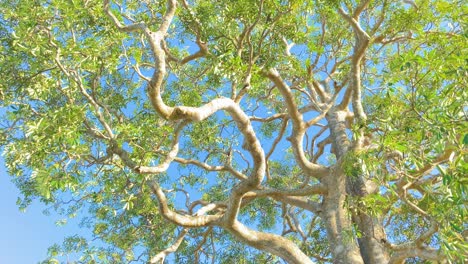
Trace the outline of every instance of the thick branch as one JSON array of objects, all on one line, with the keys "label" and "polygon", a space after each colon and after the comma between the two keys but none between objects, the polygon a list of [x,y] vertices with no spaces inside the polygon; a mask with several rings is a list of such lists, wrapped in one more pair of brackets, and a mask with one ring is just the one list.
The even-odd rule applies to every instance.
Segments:
[{"label": "thick branch", "polygon": [[288,113],[292,120],[295,130],[302,130],[305,126],[302,114],[299,111],[291,90],[288,84],[283,81],[276,69],[270,69],[265,73],[267,77],[271,80],[280,91],[285,101],[286,106],[288,110]]},{"label": "thick branch", "polygon": [[[244,149],[248,150],[252,156],[254,163],[254,167],[250,176],[234,188],[231,199],[229,200],[228,207],[223,219],[228,223],[232,223],[237,216],[243,194],[258,186],[262,181],[264,174],[266,165],[264,153],[248,117],[242,110],[233,100],[226,98],[215,99],[208,103],[200,107],[187,107],[183,106],[173,107],[166,105],[162,99],[161,88],[165,77],[166,71],[165,52],[163,48],[163,42],[169,26],[175,14],[176,0],[168,0],[168,8],[166,13],[163,17],[162,22],[157,32],[151,32],[147,27],[144,31],[146,37],[150,43],[155,60],[156,67],[148,87],[148,91],[149,97],[154,108],[163,118],[173,120],[202,121],[220,110],[224,110],[228,112],[236,123],[240,131],[244,136]],[[164,194],[155,190],[160,201],[161,209],[166,218],[170,218],[173,221],[178,222],[182,225],[205,225],[206,223],[199,219],[195,220],[185,218],[181,218],[174,214],[164,206]],[[139,167],[138,171],[141,173],[156,173],[160,171],[152,169],[147,167]],[[174,159],[175,156],[168,155],[168,158]],[[199,220],[203,223],[198,223]]]},{"label": "thick branch", "polygon": [[150,181],[149,185],[152,191],[158,199],[160,212],[163,216],[163,217],[176,224],[180,226],[187,227],[201,227],[214,225],[222,216],[220,215],[199,215],[193,216],[187,215],[183,215],[175,212],[169,208],[167,203],[167,199],[163,191],[155,181]]},{"label": "thick branch", "polygon": [[323,210],[321,204],[309,200],[303,197],[286,196],[278,195],[272,195],[271,197],[276,200],[284,203],[289,204],[302,209],[312,212],[316,214],[320,214]]},{"label": "thick branch", "polygon": [[370,2],[370,0],[365,0],[361,1],[355,10],[353,14],[353,18],[357,20],[359,16],[362,12],[363,11],[366,9]]},{"label": "thick branch", "polygon": [[[366,50],[369,44],[370,40],[369,36],[361,27],[356,19],[348,15],[344,10],[340,8],[339,11],[340,15],[350,24],[353,29],[355,36],[356,41],[352,58],[351,65],[351,69],[349,74],[350,78],[350,83],[348,88],[351,93],[347,93],[346,99],[350,95],[352,95],[352,104],[356,119],[360,123],[364,122],[367,118],[362,106],[361,97],[361,76],[360,64]],[[343,104],[342,107],[346,107]]]},{"label": "thick branch", "polygon": [[289,240],[283,237],[278,235],[260,232],[252,230],[247,227],[238,221],[235,221],[232,226],[224,226],[227,230],[243,242],[251,246],[260,250],[266,251],[270,253],[280,257],[287,262],[293,264],[309,264],[313,263],[310,258],[306,255],[298,248],[296,244]]},{"label": "thick branch", "polygon": [[303,139],[306,127],[306,123],[304,122],[303,117],[298,108],[294,100],[291,89],[289,87],[281,78],[278,73],[275,69],[271,69],[264,73],[276,86],[279,89],[285,100],[286,106],[293,125],[293,129],[292,134],[288,139],[291,143],[294,153],[299,165],[304,172],[309,176],[320,178],[328,174],[328,169],[322,166],[313,163],[309,161],[305,155],[303,148]]},{"label": "thick branch", "polygon": [[413,248],[411,247],[393,254],[388,263],[389,264],[404,264],[406,259],[414,257],[416,257],[427,260],[440,261],[444,260],[445,258],[442,252],[439,250],[434,249],[430,248]]}]

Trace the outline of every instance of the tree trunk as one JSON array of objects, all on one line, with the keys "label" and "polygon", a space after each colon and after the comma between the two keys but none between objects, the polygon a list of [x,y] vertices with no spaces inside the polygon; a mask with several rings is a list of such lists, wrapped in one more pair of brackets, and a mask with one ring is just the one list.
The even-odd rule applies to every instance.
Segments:
[{"label": "tree trunk", "polygon": [[344,205],[346,194],[346,187],[344,175],[338,165],[327,180],[327,186],[329,186],[328,195],[324,196],[322,219],[324,220],[330,244],[330,248],[332,249],[333,262],[337,264],[360,264],[364,263],[355,240],[353,233],[352,223],[349,215]]},{"label": "tree trunk", "polygon": [[380,219],[373,218],[366,214],[362,212],[358,212],[353,218],[353,222],[356,224],[360,231],[362,235],[358,239],[361,255],[363,257],[364,263],[369,264],[384,264],[388,263],[389,259],[389,255],[381,240],[386,238],[383,227],[381,223]]},{"label": "tree trunk", "polygon": [[[327,230],[331,242],[331,247],[336,251],[336,240],[331,237],[336,231],[330,221],[336,222],[336,228],[340,227],[342,232],[336,232],[339,234],[344,232],[348,237],[346,242],[354,244],[355,239],[352,224],[359,229],[361,235],[357,239],[359,247],[358,254],[361,262],[355,262],[355,253],[353,248],[349,249],[351,255],[342,255],[340,252],[332,253],[336,263],[359,263],[374,264],[387,263],[389,258],[388,252],[380,242],[385,236],[381,222],[377,219],[373,218],[362,211],[358,210],[351,212],[343,206],[347,194],[353,197],[365,197],[367,193],[362,175],[353,176],[345,175],[341,167],[343,161],[342,159],[350,150],[350,142],[346,132],[346,112],[333,107],[326,117],[330,127],[330,135],[337,160],[337,164],[334,172],[328,181],[329,191],[329,195],[324,199],[325,221],[327,221]],[[350,215],[352,215],[352,220],[348,220]],[[343,219],[337,221],[338,216]]]},{"label": "tree trunk", "polygon": [[323,217],[327,231],[334,263],[357,263],[363,263],[363,260],[359,253],[359,249],[354,238],[351,219],[350,215],[344,206],[346,195],[346,177],[341,168],[339,159],[346,154],[349,145],[349,141],[345,132],[346,127],[345,122],[346,113],[333,107],[327,116],[327,120],[330,127],[330,134],[336,154],[338,162],[334,167],[332,173],[325,179],[329,188],[328,193],[324,198],[323,203]]}]

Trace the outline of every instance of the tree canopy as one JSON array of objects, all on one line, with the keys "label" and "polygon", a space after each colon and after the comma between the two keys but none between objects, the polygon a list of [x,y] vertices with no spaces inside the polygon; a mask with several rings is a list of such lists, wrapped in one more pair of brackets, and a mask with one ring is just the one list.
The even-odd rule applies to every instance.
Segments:
[{"label": "tree canopy", "polygon": [[462,1],[435,0],[401,1],[377,0],[350,1],[220,0],[116,1],[106,0],[0,1],[0,143],[9,173],[22,194],[17,204],[24,209],[34,200],[39,200],[68,218],[82,217],[82,226],[92,232],[66,238],[63,245],[52,245],[46,263],[57,263],[72,255],[78,263],[249,263],[423,263],[428,260],[443,263],[462,263],[468,254],[467,195],[468,170],[466,151],[468,142],[467,93],[467,5]]}]

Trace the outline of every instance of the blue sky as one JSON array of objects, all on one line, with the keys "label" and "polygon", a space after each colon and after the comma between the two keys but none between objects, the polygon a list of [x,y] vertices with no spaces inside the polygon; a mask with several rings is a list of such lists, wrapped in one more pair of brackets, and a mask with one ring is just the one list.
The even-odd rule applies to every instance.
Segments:
[{"label": "blue sky", "polygon": [[35,202],[27,208],[26,212],[20,212],[16,203],[19,192],[15,185],[11,182],[11,178],[6,172],[4,160],[0,157],[0,237],[0,263],[5,264],[24,264],[37,263],[46,258],[48,247],[55,243],[61,244],[64,237],[80,232],[77,223],[73,221],[64,226],[56,226],[54,222],[62,218],[52,212],[48,217],[41,212],[46,208],[42,204]]}]

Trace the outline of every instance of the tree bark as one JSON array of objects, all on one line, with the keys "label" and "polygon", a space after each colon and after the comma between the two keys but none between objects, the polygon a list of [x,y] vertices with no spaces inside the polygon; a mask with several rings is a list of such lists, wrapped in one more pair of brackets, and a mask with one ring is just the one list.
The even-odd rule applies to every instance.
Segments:
[{"label": "tree bark", "polygon": [[383,227],[381,223],[378,219],[373,218],[363,212],[359,212],[353,217],[353,221],[357,226],[361,232],[361,237],[358,238],[358,242],[360,249],[361,256],[363,257],[364,263],[369,264],[384,264],[388,263],[390,257],[388,253],[381,240],[386,238]]},{"label": "tree bark", "polygon": [[[327,223],[327,231],[332,242],[332,247],[337,251],[337,246],[341,246],[343,242],[332,236],[342,236],[343,231],[349,238],[347,239],[354,243],[354,236],[352,228],[352,222],[358,228],[361,235],[357,240],[359,245],[358,254],[361,262],[350,262],[354,257],[354,252],[349,255],[343,255],[339,251],[333,254],[334,258],[341,258],[344,262],[337,260],[336,263],[361,263],[372,264],[387,263],[389,258],[389,254],[380,242],[381,239],[385,239],[385,234],[382,226],[379,220],[374,218],[359,210],[351,212],[343,206],[347,195],[354,197],[363,197],[368,194],[366,190],[364,180],[362,175],[353,176],[345,175],[341,167],[343,160],[342,158],[350,151],[350,141],[346,133],[346,120],[347,112],[333,107],[326,117],[330,127],[330,135],[337,160],[337,164],[334,172],[329,180],[328,185],[330,187],[329,194],[324,200],[325,220],[331,223]],[[351,221],[346,218],[346,214],[352,215]],[[341,227],[341,232],[335,229]],[[353,246],[349,251],[354,250]]]},{"label": "tree bark", "polygon": [[334,106],[326,116],[330,129],[330,135],[335,152],[338,161],[329,175],[326,179],[326,184],[329,188],[328,195],[324,196],[323,203],[323,209],[322,218],[325,222],[326,227],[332,253],[334,263],[339,264],[360,264],[364,263],[355,240],[353,233],[351,218],[344,206],[346,195],[346,176],[342,171],[340,158],[344,156],[348,150],[349,146],[349,141],[346,134],[346,112],[340,110]]},{"label": "tree bark", "polygon": [[313,264],[314,262],[297,247],[297,245],[288,239],[278,235],[260,232],[252,230],[247,227],[238,221],[234,221],[232,225],[225,226],[223,227],[243,242],[257,249],[268,252],[272,254],[280,257],[288,263],[293,264]]},{"label": "tree bark", "polygon": [[327,233],[332,251],[333,261],[336,264],[360,264],[364,263],[353,235],[352,223],[344,204],[346,196],[346,188],[345,177],[340,168],[336,165],[336,169],[327,179],[327,186],[329,186],[328,195],[324,196],[323,203],[323,211],[321,216],[325,223]]}]

